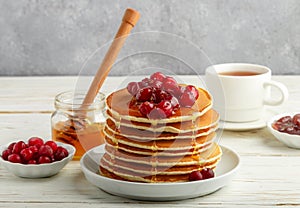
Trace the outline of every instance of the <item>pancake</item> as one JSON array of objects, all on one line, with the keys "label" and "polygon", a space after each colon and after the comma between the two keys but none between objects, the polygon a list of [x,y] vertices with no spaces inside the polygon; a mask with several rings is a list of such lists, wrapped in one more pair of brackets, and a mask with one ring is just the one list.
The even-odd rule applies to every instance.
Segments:
[{"label": "pancake", "polygon": [[205,113],[201,116],[198,117],[194,120],[190,120],[182,122],[168,123],[165,124],[159,123],[157,125],[153,125],[150,123],[146,123],[138,122],[124,119],[118,120],[117,120],[116,116],[115,118],[109,110],[107,110],[107,115],[110,120],[115,123],[116,126],[120,126],[120,125],[133,128],[138,129],[146,130],[154,132],[163,132],[181,133],[198,130],[209,128],[209,127],[217,125],[217,124],[219,120],[219,115],[215,110],[211,109]]},{"label": "pancake", "polygon": [[114,122],[112,120],[108,119],[106,121],[105,129],[107,129],[117,135],[122,135],[126,137],[139,139],[143,140],[147,140],[151,139],[155,140],[164,139],[171,139],[190,138],[194,138],[199,136],[206,135],[217,129],[217,126],[212,126],[208,128],[204,129],[196,130],[191,130],[187,132],[182,133],[162,132],[158,132],[160,133],[150,131],[137,129],[129,127],[123,126],[116,126]]},{"label": "pancake", "polygon": [[187,181],[190,173],[196,170],[200,170],[204,168],[210,168],[214,169],[219,161],[222,153],[220,147],[214,143],[211,148],[202,153],[203,157],[188,156],[182,157],[173,156],[171,157],[140,157],[136,155],[122,152],[122,151],[110,149],[102,158],[100,162],[100,173],[108,177],[122,179],[124,180],[146,182],[178,182]]},{"label": "pancake", "polygon": [[197,149],[211,143],[215,136],[215,132],[213,132],[205,136],[201,136],[196,138],[176,139],[176,138],[172,140],[141,140],[128,138],[120,135],[116,135],[111,132],[107,129],[104,129],[104,133],[106,142],[112,145],[117,146],[120,144],[123,144],[128,146],[133,147],[150,150],[154,151],[175,150],[184,150]]},{"label": "pancake", "polygon": [[193,120],[202,115],[209,110],[212,106],[212,99],[210,94],[205,90],[201,88],[198,88],[199,96],[194,105],[189,108],[185,107],[181,107],[180,109],[175,112],[175,114],[168,118],[151,120],[142,115],[139,111],[138,106],[134,105],[130,105],[132,99],[132,95],[128,92],[126,88],[112,93],[107,97],[106,101],[106,105],[113,117],[119,120],[123,119],[127,120],[140,122],[145,123],[158,124],[162,124],[180,122],[191,120]]},{"label": "pancake", "polygon": [[212,99],[209,93],[205,89],[198,88],[199,96],[194,105],[189,108],[185,107],[181,107],[177,110],[170,117],[161,119],[149,119],[140,113],[137,105],[133,104],[132,97],[125,88],[112,93],[106,98],[107,112],[107,117],[103,133],[105,137],[105,152],[100,160],[99,171],[101,175],[111,178],[121,180],[128,181],[152,183],[173,182],[181,182],[189,180],[189,176],[193,171],[208,168],[214,169],[220,160],[222,153],[221,149],[215,141],[219,119],[219,115],[212,107]]}]

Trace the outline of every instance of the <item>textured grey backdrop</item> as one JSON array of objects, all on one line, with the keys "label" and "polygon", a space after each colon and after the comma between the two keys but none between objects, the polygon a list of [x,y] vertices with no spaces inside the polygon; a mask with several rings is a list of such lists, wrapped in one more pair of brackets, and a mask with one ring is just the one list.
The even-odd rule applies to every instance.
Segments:
[{"label": "textured grey backdrop", "polygon": [[[98,48],[112,39],[119,25],[121,17],[128,6],[140,10],[141,18],[133,32],[152,31],[161,31],[178,35],[191,42],[204,51],[210,59],[210,63],[237,62],[246,62],[266,65],[273,69],[273,74],[300,74],[300,0],[175,0],[171,1],[157,0],[138,1],[134,0],[120,0],[116,1],[108,0],[22,0],[16,1],[0,0],[0,75],[79,75],[84,60],[88,57]],[[127,62],[111,71],[111,75],[127,74],[131,65],[135,64],[135,68],[148,67],[138,59]],[[149,60],[159,60],[164,67],[168,68],[168,63],[178,74],[194,73],[176,65],[169,59],[153,57]],[[197,59],[197,54],[179,44],[170,42],[174,50],[188,55],[193,59]],[[140,37],[130,42],[132,47],[136,49],[148,42],[152,35],[146,35],[144,39]],[[200,61],[195,70],[202,75],[208,62]],[[160,45],[159,40],[155,42]]]}]

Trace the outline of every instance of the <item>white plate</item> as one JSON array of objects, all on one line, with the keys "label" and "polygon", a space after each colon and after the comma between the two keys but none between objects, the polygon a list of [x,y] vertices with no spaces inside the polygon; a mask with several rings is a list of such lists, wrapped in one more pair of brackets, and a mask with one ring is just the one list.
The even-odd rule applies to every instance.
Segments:
[{"label": "white plate", "polygon": [[229,183],[237,171],[239,166],[240,160],[238,154],[227,147],[221,146],[223,153],[221,160],[218,164],[216,170],[216,177],[200,181],[173,183],[146,183],[130,182],[112,179],[99,175],[99,161],[104,152],[104,145],[101,145],[90,150],[80,159],[80,164],[87,180],[96,186],[109,193],[122,197],[141,200],[158,201],[180,200],[190,198],[206,195],[216,191]]},{"label": "white plate", "polygon": [[277,113],[269,109],[266,109],[262,118],[258,120],[250,122],[229,122],[221,121],[219,122],[219,126],[221,129],[233,131],[245,131],[249,130],[258,129],[266,127],[267,123],[268,120],[272,117],[277,114]]}]

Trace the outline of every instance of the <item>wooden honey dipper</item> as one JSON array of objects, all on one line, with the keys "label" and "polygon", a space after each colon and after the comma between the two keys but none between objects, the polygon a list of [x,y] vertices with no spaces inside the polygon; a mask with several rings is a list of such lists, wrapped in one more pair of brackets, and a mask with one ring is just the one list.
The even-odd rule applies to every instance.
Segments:
[{"label": "wooden honey dipper", "polygon": [[104,81],[108,75],[113,64],[128,35],[139,19],[140,15],[139,12],[131,8],[126,9],[126,10],[122,19],[122,22],[115,36],[113,41],[104,58],[97,72],[96,73],[91,85],[85,97],[81,106],[81,109],[85,109],[87,106],[93,102],[99,90],[103,84]]}]

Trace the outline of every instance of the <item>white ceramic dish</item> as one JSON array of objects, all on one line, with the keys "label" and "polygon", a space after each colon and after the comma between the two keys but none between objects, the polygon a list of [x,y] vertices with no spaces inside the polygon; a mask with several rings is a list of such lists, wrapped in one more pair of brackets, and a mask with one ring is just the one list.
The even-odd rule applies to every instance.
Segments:
[{"label": "white ceramic dish", "polygon": [[295,148],[300,149],[300,136],[281,132],[278,131],[273,128],[272,125],[274,122],[282,117],[287,116],[291,116],[291,117],[300,112],[295,113],[291,112],[287,113],[285,113],[277,115],[273,117],[268,121],[267,126],[269,131],[281,142],[287,146],[291,148]]},{"label": "white ceramic dish", "polygon": [[[25,178],[38,178],[49,177],[58,173],[73,157],[75,153],[75,148],[71,145],[58,142],[56,142],[58,145],[63,147],[67,149],[69,153],[68,157],[67,157],[60,161],[44,164],[37,164],[30,165],[17,163],[13,163],[8,161],[5,161],[1,156],[0,159],[0,164],[10,172],[17,176]],[[0,153],[1,153],[7,148],[9,144],[8,145],[4,145],[0,146]]]},{"label": "white ceramic dish", "polygon": [[266,127],[268,120],[275,115],[276,115],[276,112],[266,109],[262,118],[258,120],[250,122],[230,122],[220,121],[219,126],[221,129],[233,131],[244,131],[258,129]]},{"label": "white ceramic dish", "polygon": [[239,155],[227,147],[221,146],[223,153],[221,161],[218,164],[216,170],[216,177],[201,181],[178,183],[158,183],[154,184],[131,182],[116,180],[99,175],[99,162],[104,152],[104,145],[101,145],[90,150],[81,158],[80,163],[82,170],[84,173],[87,180],[96,186],[109,193],[122,197],[141,200],[158,201],[180,200],[190,198],[206,195],[216,191],[229,183],[237,172],[240,162]]}]

